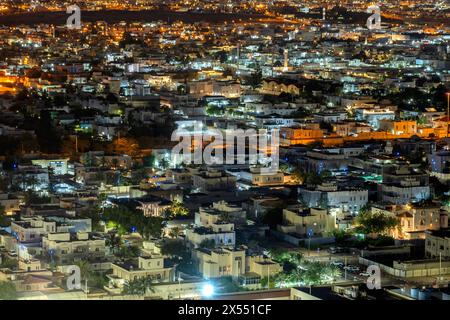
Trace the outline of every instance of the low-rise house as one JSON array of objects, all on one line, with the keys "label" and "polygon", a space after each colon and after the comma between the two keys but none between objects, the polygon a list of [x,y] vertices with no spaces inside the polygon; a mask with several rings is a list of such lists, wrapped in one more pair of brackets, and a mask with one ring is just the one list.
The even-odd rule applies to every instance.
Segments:
[{"label": "low-rise house", "polygon": [[386,168],[385,169],[382,175],[382,183],[378,185],[379,190],[378,194],[381,201],[394,204],[405,204],[413,202],[419,202],[424,200],[428,200],[431,196],[431,189],[429,183],[429,175],[420,169],[404,165],[406,166],[397,166]]},{"label": "low-rise house", "polygon": [[3,207],[6,215],[11,215],[15,212],[19,211],[20,209],[20,200],[16,197],[10,194],[0,194],[0,207]]},{"label": "low-rise house", "polygon": [[375,108],[360,108],[355,110],[355,116],[356,120],[360,121],[364,121],[370,125],[375,129],[379,129],[381,120],[395,120],[395,112],[391,110],[387,109]]},{"label": "low-rise house", "polygon": [[220,221],[232,222],[237,225],[246,225],[246,212],[239,206],[227,203],[226,201],[220,201],[218,202],[214,202],[212,206],[206,207],[200,207],[198,212],[195,215],[195,225],[200,226],[209,227],[216,223]]},{"label": "low-rise house", "polygon": [[37,192],[45,190],[49,187],[49,172],[48,168],[43,168],[37,165],[23,166],[20,165],[14,173],[13,178],[13,185],[22,190],[32,190]]},{"label": "low-rise house", "polygon": [[379,123],[379,128],[380,130],[388,132],[395,135],[415,135],[417,132],[417,122],[415,121],[399,120],[380,120]]},{"label": "low-rise house", "polygon": [[347,212],[353,215],[358,214],[360,209],[366,205],[368,201],[368,190],[353,188],[352,187],[338,186],[336,182],[325,182],[320,185],[311,187],[303,187],[299,188],[300,201],[309,207],[317,207],[338,209],[343,212]]},{"label": "low-rise house", "polygon": [[221,190],[234,190],[236,187],[236,177],[223,171],[216,170],[212,169],[209,169],[205,171],[201,171],[198,173],[193,175],[193,187],[198,190],[203,192]]},{"label": "low-rise house", "polygon": [[450,229],[444,229],[442,230],[429,230],[425,232],[425,253],[428,258],[441,258],[445,260],[450,259]]},{"label": "low-rise house", "polygon": [[283,185],[285,181],[285,177],[283,172],[279,171],[275,172],[268,172],[264,173],[260,167],[252,167],[247,170],[243,170],[235,171],[229,170],[230,173],[243,183],[248,183],[252,185],[261,187],[266,186],[270,186]]},{"label": "low-rise house", "polygon": [[445,149],[438,151],[428,155],[428,160],[430,164],[431,168],[430,175],[437,177],[441,182],[448,183],[450,182],[450,151]]},{"label": "low-rise house", "polygon": [[427,230],[439,230],[448,228],[448,211],[442,210],[439,204],[432,202],[426,202],[422,203],[415,203],[403,205],[372,206],[372,213],[382,213],[389,216],[396,216],[399,220],[399,227],[391,231],[393,237],[397,239],[404,239],[408,240],[413,239],[424,239]]},{"label": "low-rise house", "polygon": [[324,130],[320,128],[320,123],[305,123],[307,124],[297,125],[292,127],[280,128],[280,145],[285,146],[289,146],[303,144],[307,144],[317,140],[320,140],[324,138]]},{"label": "low-rise house", "polygon": [[50,169],[53,175],[64,175],[68,174],[68,165],[69,159],[67,158],[56,158],[54,159],[36,159],[31,161],[33,165],[38,166],[44,169]]},{"label": "low-rise house", "polygon": [[214,223],[207,227],[203,226],[197,226],[190,229],[186,230],[186,239],[192,246],[196,248],[202,245],[206,242],[211,242],[212,245],[217,246],[225,246],[234,247],[236,240],[235,227],[233,223],[231,223],[218,221]]},{"label": "low-rise house", "polygon": [[245,246],[236,248],[218,248],[210,250],[206,249],[196,249],[193,254],[199,271],[205,279],[210,279],[230,276],[241,285],[246,287],[255,289],[260,287],[261,279],[269,275],[274,276],[282,271],[282,267],[276,262],[260,255],[252,256],[247,254]]},{"label": "low-rise house", "polygon": [[174,281],[175,271],[173,264],[161,254],[155,253],[146,253],[145,255],[141,256],[134,260],[130,260],[122,262],[116,262],[111,264],[112,270],[112,274],[107,276],[112,284],[117,287],[122,287],[127,282],[143,278],[150,278],[155,282],[167,282]]},{"label": "low-rise house", "polygon": [[50,233],[42,238],[42,249],[47,253],[50,260],[57,261],[62,264],[72,263],[79,260],[99,260],[104,258],[106,254],[106,246],[105,239],[97,237],[90,233],[84,232],[71,233],[69,232],[64,232],[60,233]]},{"label": "low-rise house", "polygon": [[11,232],[13,236],[15,236],[18,241],[22,243],[33,242],[40,242],[43,236],[49,233],[68,232],[92,232],[92,224],[91,219],[75,218],[52,216],[42,217],[44,216],[24,216],[19,220],[11,221]]},{"label": "low-rise house", "polygon": [[283,210],[283,217],[282,224],[277,227],[279,231],[288,234],[294,234],[304,238],[315,236],[328,236],[336,227],[336,218],[328,213],[326,209],[312,208],[306,208],[296,205]]}]

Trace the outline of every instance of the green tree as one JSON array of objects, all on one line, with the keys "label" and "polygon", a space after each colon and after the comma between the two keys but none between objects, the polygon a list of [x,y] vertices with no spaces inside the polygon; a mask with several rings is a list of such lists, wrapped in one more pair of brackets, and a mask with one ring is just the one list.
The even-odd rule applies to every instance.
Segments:
[{"label": "green tree", "polygon": [[189,251],[183,243],[182,241],[178,240],[166,240],[162,243],[161,250],[162,254],[163,254],[170,257],[177,257],[182,259],[191,257],[190,256],[190,252]]},{"label": "green tree", "polygon": [[395,216],[391,216],[384,214],[380,212],[374,212],[362,210],[356,218],[355,221],[357,231],[366,234],[386,235],[390,231],[398,227],[399,225],[399,220]]},{"label": "green tree", "polygon": [[177,227],[174,227],[170,229],[169,234],[171,238],[177,238],[179,235],[181,231],[181,228]]},{"label": "green tree", "polygon": [[142,180],[147,179],[149,175],[148,174],[147,170],[145,168],[141,168],[139,169],[133,170],[131,174],[131,183],[136,185],[139,184]]},{"label": "green tree", "polygon": [[273,277],[269,277],[271,278],[265,277],[261,278],[260,282],[260,286],[263,288],[265,288],[269,287],[269,289],[271,289],[275,288],[276,284],[276,278],[275,276]]},{"label": "green tree", "polygon": [[12,270],[17,269],[18,265],[18,263],[17,259],[11,259],[3,255],[2,262],[0,265],[1,268],[7,268]]},{"label": "green tree", "polygon": [[215,246],[215,241],[212,239],[204,239],[199,245],[200,248],[211,249],[213,249]]},{"label": "green tree", "polygon": [[0,281],[0,300],[16,300],[17,298],[17,293],[15,285],[11,282],[5,281]]},{"label": "green tree", "polygon": [[126,281],[124,285],[124,287],[122,293],[128,295],[138,295],[143,296],[147,294],[149,292],[154,292],[154,290],[152,286],[152,279],[149,277],[141,277],[143,278],[138,278],[130,281]]},{"label": "green tree", "polygon": [[176,200],[175,199],[172,203],[172,205],[168,208],[164,214],[166,216],[169,218],[174,218],[182,216],[187,216],[189,215],[189,211],[180,201]]},{"label": "green tree", "polygon": [[261,83],[263,78],[262,71],[261,67],[257,63],[255,70],[250,76],[247,81],[247,84],[253,87],[253,88],[257,88]]},{"label": "green tree", "polygon": [[295,184],[302,184],[304,183],[306,179],[306,175],[305,172],[301,171],[301,170],[297,168],[293,170],[291,174],[292,175],[292,179]]},{"label": "green tree", "polygon": [[91,219],[92,225],[92,229],[95,231],[101,231],[100,221],[101,221],[100,213],[101,211],[100,207],[97,205],[93,206],[90,206],[81,212],[80,215],[81,217]]},{"label": "green tree", "polygon": [[91,265],[88,261],[82,260],[75,262],[75,264],[80,268],[81,278],[83,285],[87,281],[88,286],[91,287],[98,288],[102,289],[107,283],[106,277],[101,273],[94,270],[93,270]]}]

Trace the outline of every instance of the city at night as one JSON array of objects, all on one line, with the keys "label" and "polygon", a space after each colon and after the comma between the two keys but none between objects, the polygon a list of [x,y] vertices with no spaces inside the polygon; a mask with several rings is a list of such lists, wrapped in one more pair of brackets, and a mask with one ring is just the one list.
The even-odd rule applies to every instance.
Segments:
[{"label": "city at night", "polygon": [[[283,308],[297,309],[308,301],[333,301],[334,307],[352,302],[428,300],[437,303],[450,299],[450,4],[448,0],[380,0],[376,2],[341,0],[1,0],[0,5],[0,300],[59,300],[135,302],[151,308],[164,303],[165,312],[184,319],[258,317],[279,319]],[[20,316],[20,306],[11,307]]]}]

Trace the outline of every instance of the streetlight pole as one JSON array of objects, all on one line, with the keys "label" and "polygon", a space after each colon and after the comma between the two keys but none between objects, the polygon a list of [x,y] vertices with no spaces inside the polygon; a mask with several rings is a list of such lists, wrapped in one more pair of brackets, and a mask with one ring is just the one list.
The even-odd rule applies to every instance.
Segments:
[{"label": "streetlight pole", "polygon": [[312,255],[311,254],[310,250],[311,242],[311,238],[309,235],[308,240],[308,256]]},{"label": "streetlight pole", "polygon": [[347,257],[345,257],[344,260],[344,278],[346,282],[347,279]]},{"label": "streetlight pole", "polygon": [[450,114],[450,92],[448,92],[446,93],[447,99],[447,121],[446,125],[447,133],[446,135],[448,139],[449,136],[449,130]]},{"label": "streetlight pole", "polygon": [[181,301],[181,278],[178,274],[178,283],[179,289],[178,287],[179,291],[179,298]]}]

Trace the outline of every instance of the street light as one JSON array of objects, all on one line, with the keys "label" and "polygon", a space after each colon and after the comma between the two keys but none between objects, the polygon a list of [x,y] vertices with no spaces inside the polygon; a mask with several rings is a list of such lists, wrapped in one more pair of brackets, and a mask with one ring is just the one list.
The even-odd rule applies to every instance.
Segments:
[{"label": "street light", "polygon": [[211,298],[214,294],[214,289],[213,285],[212,285],[208,283],[204,285],[202,289],[202,296],[206,298]]}]

